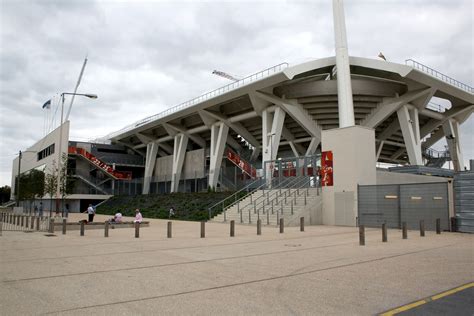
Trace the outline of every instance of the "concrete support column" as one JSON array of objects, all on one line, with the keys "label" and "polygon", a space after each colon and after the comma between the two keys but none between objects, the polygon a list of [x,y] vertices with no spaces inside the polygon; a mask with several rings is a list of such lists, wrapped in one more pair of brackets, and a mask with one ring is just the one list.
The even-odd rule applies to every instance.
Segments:
[{"label": "concrete support column", "polygon": [[350,67],[346,34],[346,30],[343,5],[343,0],[333,0],[334,29],[335,39],[336,60],[337,76],[338,103],[339,115],[339,127],[342,128],[355,125],[352,93],[350,73]]},{"label": "concrete support column", "polygon": [[463,171],[465,166],[464,163],[462,150],[460,142],[459,122],[453,119],[448,119],[443,125],[443,130],[445,135],[453,165],[455,171]]},{"label": "concrete support column", "polygon": [[308,156],[314,155],[315,152],[320,142],[320,139],[313,137],[308,147],[305,155]]},{"label": "concrete support column", "polygon": [[215,188],[217,185],[220,170],[225,147],[226,141],[228,135],[229,127],[222,122],[216,122],[211,127],[210,153],[210,164],[208,184],[211,187]]},{"label": "concrete support column", "polygon": [[172,169],[171,193],[178,191],[179,183],[185,156],[187,145],[189,139],[187,135],[183,134],[177,134],[174,138],[173,162]]},{"label": "concrete support column", "polygon": [[159,146],[157,142],[147,143],[147,148],[145,165],[144,178],[144,183],[143,187],[142,194],[148,194],[149,192],[151,177],[152,177],[156,162],[156,158],[158,151]]},{"label": "concrete support column", "polygon": [[[265,161],[275,160],[276,159],[283,129],[283,125],[286,113],[281,108],[277,107],[272,115],[266,108],[262,113],[262,166],[264,166]],[[267,180],[271,178],[271,171],[268,164],[265,174]]]},{"label": "concrete support column", "polygon": [[413,165],[423,165],[421,147],[420,130],[419,126],[418,113],[418,108],[409,108],[406,104],[397,111],[398,118],[402,132],[408,155],[410,164]]}]

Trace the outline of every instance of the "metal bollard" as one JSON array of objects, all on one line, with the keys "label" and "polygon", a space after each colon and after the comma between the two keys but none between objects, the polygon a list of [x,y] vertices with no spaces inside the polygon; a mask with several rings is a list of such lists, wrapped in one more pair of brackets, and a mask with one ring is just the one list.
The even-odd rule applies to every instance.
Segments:
[{"label": "metal bollard", "polygon": [[63,219],[62,226],[62,234],[65,235],[66,233],[66,228],[67,220],[65,219]]},{"label": "metal bollard", "polygon": [[280,233],[284,233],[284,218],[280,218],[279,223],[279,227]]},{"label": "metal bollard", "polygon": [[135,222],[135,238],[139,238],[140,227],[140,223],[139,222]]},{"label": "metal bollard", "polygon": [[441,225],[440,218],[437,218],[436,221],[436,234],[441,234]]},{"label": "metal bollard", "polygon": [[50,218],[49,223],[49,233],[53,234],[54,232],[54,219],[52,218]]},{"label": "metal bollard", "polygon": [[261,219],[257,220],[257,235],[261,235],[261,220],[259,220]]},{"label": "metal bollard", "polygon": [[104,224],[104,237],[109,237],[109,223],[110,225],[109,221],[106,221]]},{"label": "metal bollard", "polygon": [[235,235],[235,222],[236,221],[232,220],[230,222],[230,237],[234,237]]},{"label": "metal bollard", "polygon": [[424,220],[420,220],[419,227],[420,225],[420,236],[422,237],[426,236],[425,235]]},{"label": "metal bollard", "polygon": [[205,221],[201,221],[201,226],[200,224],[201,229],[200,232],[200,236],[201,238],[205,238]]},{"label": "metal bollard", "polygon": [[360,225],[359,228],[359,244],[360,246],[364,246],[365,244],[365,229],[364,225]]},{"label": "metal bollard", "polygon": [[382,226],[382,242],[387,242],[387,232],[386,223],[383,223]]},{"label": "metal bollard", "polygon": [[170,220],[167,224],[167,238],[172,238],[172,223]]},{"label": "metal bollard", "polygon": [[408,223],[404,222],[402,224],[402,237],[403,239],[407,239],[407,224]]},{"label": "metal bollard", "polygon": [[85,222],[83,221],[81,221],[80,226],[80,236],[84,236],[85,224]]},{"label": "metal bollard", "polygon": [[300,231],[303,232],[304,232],[304,217],[300,217]]},{"label": "metal bollard", "polygon": [[270,222],[269,219],[269,212],[267,212],[266,216],[267,214],[267,224],[268,226]]}]

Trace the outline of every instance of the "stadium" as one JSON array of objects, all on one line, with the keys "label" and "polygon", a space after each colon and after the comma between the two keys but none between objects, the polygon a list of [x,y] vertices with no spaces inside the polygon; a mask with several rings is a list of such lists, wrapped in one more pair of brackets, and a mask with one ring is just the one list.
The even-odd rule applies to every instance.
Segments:
[{"label": "stadium", "polygon": [[[450,229],[452,216],[458,218],[458,228],[471,232],[473,197],[468,193],[474,182],[473,165],[467,170],[460,141],[459,127],[467,120],[474,110],[473,88],[417,61],[409,59],[403,64],[348,55],[343,14],[335,14],[336,56],[291,65],[282,63],[260,71],[134,123],[93,142],[77,142],[69,140],[69,121],[65,121],[55,130],[26,150],[12,162],[12,199],[20,200],[18,176],[36,168],[48,173],[63,157],[67,157],[68,173],[75,181],[72,190],[61,197],[59,189],[42,200],[63,209],[67,203],[72,212],[83,210],[88,203],[96,204],[116,195],[162,194],[182,192],[225,191],[235,192],[224,201],[209,206],[209,221],[227,221],[234,218],[239,223],[252,224],[259,220],[268,225],[275,225],[281,217],[290,225],[295,225],[302,215],[309,224],[354,226],[363,223],[370,226],[386,222],[392,227],[399,227],[406,211],[414,210],[408,221],[415,225],[420,217],[442,218],[443,229]],[[441,152],[432,148],[443,137],[449,148]],[[453,169],[441,168],[449,161]],[[381,165],[393,167],[381,169]]]}]

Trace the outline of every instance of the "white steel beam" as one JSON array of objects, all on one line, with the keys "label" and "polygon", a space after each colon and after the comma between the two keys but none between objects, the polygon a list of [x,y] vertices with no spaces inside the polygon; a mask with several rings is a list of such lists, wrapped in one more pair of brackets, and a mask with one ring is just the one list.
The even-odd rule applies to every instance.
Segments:
[{"label": "white steel beam", "polygon": [[384,98],[383,101],[378,104],[365,119],[361,121],[360,125],[372,128],[376,127],[388,117],[395,112],[404,105],[408,103],[413,100],[430,93],[431,89],[429,87],[424,89],[414,90],[406,93],[400,97],[392,98]]},{"label": "white steel beam", "polygon": [[400,129],[400,125],[398,119],[395,119],[390,123],[388,127],[387,127],[379,134],[378,139],[382,141],[386,140],[388,138]]},{"label": "white steel beam", "polygon": [[449,150],[451,158],[453,162],[454,170],[457,171],[464,171],[464,167],[465,167],[464,163],[462,150],[461,145],[459,129],[459,123],[453,119],[448,119],[443,125],[443,130],[445,135]]},{"label": "white steel beam", "polygon": [[159,144],[155,142],[151,142],[147,144],[147,148],[145,164],[144,178],[144,182],[142,192],[142,194],[149,194],[150,184],[151,179],[153,175],[153,172],[155,167],[157,154],[158,152]]},{"label": "white steel beam", "polygon": [[306,152],[306,156],[309,156],[314,155],[315,152],[320,142],[320,139],[316,138],[313,137],[311,140]]},{"label": "white steel beam", "polygon": [[296,158],[297,157],[298,157],[305,152],[305,151],[302,145],[299,144],[294,142],[295,140],[295,138],[293,134],[287,128],[283,126],[282,131],[282,137],[288,141],[291,148]]},{"label": "white steel beam", "polygon": [[292,100],[288,100],[279,98],[273,95],[257,91],[256,94],[258,97],[273,103],[282,108],[299,124],[313,137],[321,139],[321,129],[318,125],[312,118],[310,114],[302,107],[302,105]]},{"label": "white steel beam", "polygon": [[216,188],[217,184],[223,156],[229,128],[227,125],[222,122],[218,122],[211,126],[210,153],[210,163],[209,176],[208,183],[211,188]]},{"label": "white steel beam", "polygon": [[335,38],[335,42],[337,77],[338,106],[339,112],[339,127],[341,128],[355,125],[351,82],[347,41],[343,2],[342,0],[333,0],[334,32]]},{"label": "white steel beam", "polygon": [[379,158],[384,144],[384,141],[381,141],[379,145],[379,147],[377,151],[376,157],[376,161],[378,161]]},{"label": "white steel beam", "polygon": [[268,107],[271,102],[267,101],[268,100],[263,100],[257,96],[254,92],[250,92],[252,93],[249,93],[249,98],[254,109],[257,115],[261,116],[263,111],[264,110]]},{"label": "white steel beam", "polygon": [[[270,113],[267,109],[262,111],[262,167],[264,167],[266,161],[276,160],[277,155],[280,144],[281,137],[283,125],[285,117],[285,112],[280,108],[276,108],[274,113]],[[268,170],[265,170],[267,179],[270,179],[271,172],[269,168]]]},{"label": "white steel beam", "polygon": [[177,134],[174,138],[174,145],[173,158],[172,171],[171,192],[177,192],[179,187],[179,183],[185,156],[187,146],[189,138],[186,134]]},{"label": "white steel beam", "polygon": [[407,106],[403,106],[397,110],[397,113],[405,144],[409,159],[411,165],[423,165],[419,124],[418,117],[418,110],[415,108],[410,110]]},{"label": "white steel beam", "polygon": [[184,127],[169,123],[164,123],[163,126],[167,126],[165,128],[171,136],[173,136],[168,130],[168,129],[173,130],[177,133],[183,134],[187,135],[187,137],[197,144],[203,148],[207,147],[206,146],[206,143],[204,139],[200,136],[192,133]]},{"label": "white steel beam", "polygon": [[456,120],[460,123],[464,122],[460,120],[459,121],[459,116],[468,113],[470,113],[466,115],[469,116],[470,114],[474,109],[474,105],[469,105],[465,106],[459,107],[449,109],[444,115],[444,117],[442,120],[432,119],[427,122],[422,128],[421,127],[420,134],[422,139],[432,132],[438,127],[440,126],[449,119],[452,118],[456,118]]}]

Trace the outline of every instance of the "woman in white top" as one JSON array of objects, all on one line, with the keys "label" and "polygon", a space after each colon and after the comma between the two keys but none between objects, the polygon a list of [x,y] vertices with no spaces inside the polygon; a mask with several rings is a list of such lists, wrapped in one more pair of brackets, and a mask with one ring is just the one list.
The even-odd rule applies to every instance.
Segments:
[{"label": "woman in white top", "polygon": [[143,219],[142,216],[142,215],[139,210],[140,209],[136,209],[135,211],[136,213],[134,223],[141,223]]}]

